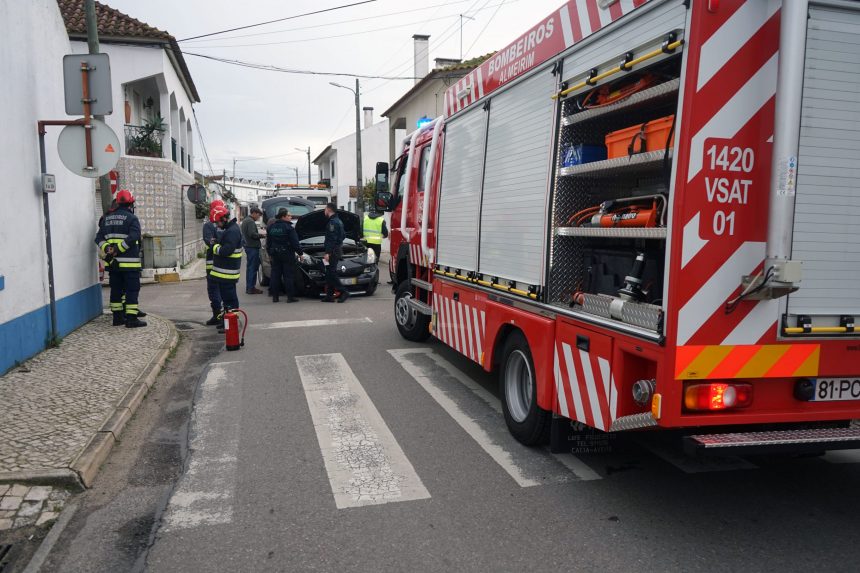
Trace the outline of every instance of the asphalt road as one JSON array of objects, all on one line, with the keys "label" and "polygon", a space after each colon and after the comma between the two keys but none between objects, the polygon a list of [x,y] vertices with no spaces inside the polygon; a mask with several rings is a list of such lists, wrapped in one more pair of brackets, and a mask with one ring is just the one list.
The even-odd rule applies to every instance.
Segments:
[{"label": "asphalt road", "polygon": [[263,295],[240,297],[252,320],[242,351],[217,353],[218,339],[201,324],[208,316],[203,282],[145,287],[141,306],[174,319],[185,334],[183,347],[155,394],[135,420],[93,489],[81,497],[81,505],[44,571],[530,571],[762,571],[857,571],[860,498],[860,452],[809,458],[740,458],[701,463],[678,456],[659,442],[622,440],[614,453],[576,457],[523,448],[508,436],[500,414],[495,380],[436,341],[416,345],[400,338],[392,320],[393,297],[382,287],[373,298],[355,297],[345,304],[273,303]]}]

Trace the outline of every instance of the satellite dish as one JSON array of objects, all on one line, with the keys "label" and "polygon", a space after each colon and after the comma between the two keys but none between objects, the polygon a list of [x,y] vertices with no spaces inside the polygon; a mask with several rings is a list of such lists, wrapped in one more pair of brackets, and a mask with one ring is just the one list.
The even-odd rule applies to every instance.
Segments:
[{"label": "satellite dish", "polygon": [[91,123],[92,159],[92,169],[87,169],[85,137],[85,129],[83,125],[75,125],[67,126],[61,131],[58,141],[58,151],[63,164],[71,171],[77,175],[89,178],[96,178],[106,174],[115,167],[121,154],[120,143],[116,134],[109,126],[102,121],[93,119]]}]

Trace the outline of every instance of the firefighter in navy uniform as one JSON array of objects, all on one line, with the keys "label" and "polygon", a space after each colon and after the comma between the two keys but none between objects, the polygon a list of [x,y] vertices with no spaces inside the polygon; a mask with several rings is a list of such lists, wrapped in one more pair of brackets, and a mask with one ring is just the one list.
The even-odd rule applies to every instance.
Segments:
[{"label": "firefighter in navy uniform", "polygon": [[[212,219],[222,231],[213,248],[213,266],[209,275],[217,282],[224,312],[239,308],[239,303],[236,286],[240,278],[240,271],[242,256],[242,235],[235,218],[230,219],[229,211],[224,205],[212,207],[211,214]],[[219,330],[223,330],[223,313],[219,326]]]},{"label": "firefighter in navy uniform", "polygon": [[213,260],[214,256],[213,249],[218,239],[220,233],[214,221],[214,209],[219,206],[226,207],[222,200],[215,200],[210,204],[209,221],[204,223],[202,232],[204,243],[206,246],[206,271],[207,293],[212,311],[212,316],[205,324],[208,326],[217,326],[221,324],[221,320],[222,302],[218,284],[210,274],[213,266]]},{"label": "firefighter in navy uniform", "polygon": [[342,247],[345,236],[344,226],[337,214],[337,209],[335,203],[329,202],[325,209],[325,214],[328,219],[324,240],[325,258],[326,293],[321,302],[334,302],[336,295],[338,304],[344,302],[350,297],[348,291],[341,286],[337,272],[337,266],[343,255]]},{"label": "firefighter in navy uniform", "polygon": [[141,230],[139,221],[134,212],[134,196],[127,190],[120,190],[116,195],[117,208],[106,214],[101,221],[95,241],[105,256],[109,273],[110,293],[110,306],[113,316],[113,326],[125,325],[128,329],[146,326],[146,322],[140,320],[138,313],[138,301],[141,269],[140,246]]},{"label": "firefighter in navy uniform", "polygon": [[271,260],[271,279],[270,284],[274,302],[278,303],[282,284],[287,294],[287,302],[291,303],[299,301],[295,296],[296,256],[303,254],[298,236],[291,222],[289,211],[285,208],[281,208],[277,213],[275,222],[269,227],[266,242],[266,248]]}]

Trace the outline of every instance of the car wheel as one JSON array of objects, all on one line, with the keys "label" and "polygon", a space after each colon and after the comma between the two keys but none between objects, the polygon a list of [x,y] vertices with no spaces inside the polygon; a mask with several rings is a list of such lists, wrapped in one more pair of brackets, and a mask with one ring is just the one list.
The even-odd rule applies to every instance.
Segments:
[{"label": "car wheel", "polygon": [[500,391],[505,421],[510,432],[519,442],[529,446],[538,445],[548,440],[551,418],[551,412],[541,409],[537,403],[537,383],[532,356],[527,341],[521,332],[514,332],[507,339],[503,347],[500,372]]},{"label": "car wheel", "polygon": [[400,334],[406,339],[415,342],[422,342],[427,340],[430,336],[429,328],[430,317],[420,313],[413,309],[409,303],[413,296],[410,281],[406,280],[399,285],[395,296],[395,321]]},{"label": "car wheel", "polygon": [[374,280],[367,286],[366,291],[366,295],[371,296],[376,292],[378,284],[379,278],[379,272],[378,269],[374,276]]}]

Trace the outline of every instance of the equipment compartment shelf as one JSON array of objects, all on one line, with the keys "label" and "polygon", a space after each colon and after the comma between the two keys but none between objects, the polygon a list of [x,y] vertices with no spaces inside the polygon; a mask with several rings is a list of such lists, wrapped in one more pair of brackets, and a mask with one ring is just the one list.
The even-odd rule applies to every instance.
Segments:
[{"label": "equipment compartment shelf", "polygon": [[[636,154],[628,157],[622,157],[577,165],[558,169],[558,177],[582,175],[596,176],[610,174],[623,173],[629,171],[654,169],[662,167],[666,153],[665,149]],[[673,149],[669,149],[669,157],[671,158]]]},{"label": "equipment compartment shelf", "polygon": [[680,79],[676,78],[634,94],[621,101],[598,108],[588,109],[563,117],[562,126],[569,126],[622,110],[630,110],[645,104],[653,105],[660,100],[675,97],[679,91]]},{"label": "equipment compartment shelf", "polygon": [[556,235],[567,237],[589,237],[612,238],[647,239],[667,239],[667,231],[666,227],[647,228],[621,227],[571,227],[567,226],[556,228]]}]

